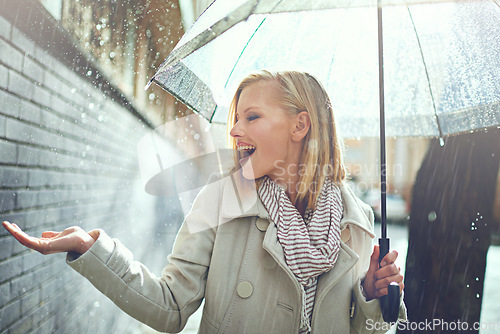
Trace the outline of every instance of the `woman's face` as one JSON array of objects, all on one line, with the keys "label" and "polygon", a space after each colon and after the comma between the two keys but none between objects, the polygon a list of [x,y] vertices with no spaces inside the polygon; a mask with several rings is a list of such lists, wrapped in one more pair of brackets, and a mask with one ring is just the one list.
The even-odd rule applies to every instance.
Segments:
[{"label": "woman's face", "polygon": [[236,122],[229,134],[236,139],[238,149],[242,157],[240,161],[243,171],[243,176],[248,179],[257,179],[265,175],[280,183],[289,181],[290,177],[294,178],[299,163],[300,151],[300,144],[293,140],[292,133],[295,127],[295,118],[280,106],[276,97],[278,89],[278,83],[274,81],[266,81],[262,80],[249,85],[243,89],[236,107]]}]

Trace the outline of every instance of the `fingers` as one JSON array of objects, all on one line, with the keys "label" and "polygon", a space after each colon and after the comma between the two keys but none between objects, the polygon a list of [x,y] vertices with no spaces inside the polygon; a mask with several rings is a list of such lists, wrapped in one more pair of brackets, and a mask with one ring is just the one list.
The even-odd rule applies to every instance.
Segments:
[{"label": "fingers", "polygon": [[[13,237],[23,245],[29,248],[44,254],[49,254],[61,252],[65,252],[74,250],[79,251],[84,243],[89,243],[88,239],[92,239],[84,230],[78,227],[73,227],[66,229],[62,232],[57,232],[47,231],[42,233],[42,238],[38,238],[30,236],[23,231],[20,227],[14,224],[4,221],[2,224]],[[93,243],[93,239],[89,241]]]},{"label": "fingers", "polygon": [[[385,295],[388,295],[388,288],[386,287],[376,291],[378,292],[377,293],[376,292],[377,298],[381,297]],[[398,284],[400,288],[400,295],[403,290],[404,288],[404,283],[402,282],[398,283]]]},{"label": "fingers", "polygon": [[31,237],[24,232],[15,224],[10,223],[6,221],[5,220],[2,224],[7,231],[22,244],[29,247],[27,244],[29,244],[30,240]]},{"label": "fingers", "polygon": [[392,282],[400,283],[403,282],[403,276],[400,272],[400,268],[396,267],[395,265],[391,265],[379,270],[375,274],[375,288],[378,290],[385,288]]},{"label": "fingers", "polygon": [[388,253],[387,253],[380,263],[380,266],[383,267],[387,265],[395,262],[398,256],[398,255],[397,251],[393,250]]},{"label": "fingers", "polygon": [[397,251],[393,250],[384,257],[380,263],[380,269],[376,270],[374,274],[375,281],[374,285],[376,290],[375,295],[378,297],[388,294],[388,285],[392,282],[397,282],[400,288],[400,292],[404,290],[403,276],[400,272],[400,268],[395,264],[398,255]]}]

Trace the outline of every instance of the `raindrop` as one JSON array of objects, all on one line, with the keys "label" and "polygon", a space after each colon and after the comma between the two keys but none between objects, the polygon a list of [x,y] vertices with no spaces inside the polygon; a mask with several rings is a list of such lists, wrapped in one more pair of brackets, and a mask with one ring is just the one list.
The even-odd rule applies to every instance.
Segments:
[{"label": "raindrop", "polygon": [[476,298],[480,298],[480,294],[476,294]]},{"label": "raindrop", "polygon": [[148,95],[150,96],[148,97],[150,101],[153,101],[155,99],[155,95],[156,94],[152,93]]},{"label": "raindrop", "polygon": [[85,151],[90,151],[91,149],[90,145],[86,145],[85,149],[87,150]]},{"label": "raindrop", "polygon": [[86,118],[86,114],[85,113],[81,113],[81,118],[84,119]]},{"label": "raindrop", "polygon": [[444,140],[441,136],[439,139],[439,143],[442,148],[445,144]]},{"label": "raindrop", "polygon": [[95,106],[94,103],[90,103],[89,105],[89,109],[93,110]]},{"label": "raindrop", "polygon": [[93,306],[97,308],[100,307],[100,303],[97,301],[95,302],[94,302]]},{"label": "raindrop", "polygon": [[87,76],[91,76],[92,75],[92,71],[90,69],[87,73]]},{"label": "raindrop", "polygon": [[428,221],[431,222],[435,221],[437,219],[437,215],[435,211],[431,211],[428,215]]},{"label": "raindrop", "polygon": [[76,92],[76,88],[73,87],[71,90],[71,94],[72,92],[73,94]]},{"label": "raindrop", "polygon": [[471,286],[468,284],[465,286],[468,288]]},{"label": "raindrop", "polygon": [[474,280],[479,281],[479,277],[475,277],[477,278]]},{"label": "raindrop", "polygon": [[98,117],[98,121],[101,122],[104,120],[104,116],[103,115],[99,115]]},{"label": "raindrop", "polygon": [[86,155],[86,152],[82,152],[81,154],[83,158],[84,157],[85,159]]},{"label": "raindrop", "polygon": [[199,140],[200,136],[200,135],[196,133],[194,136],[195,141],[196,140]]},{"label": "raindrop", "polygon": [[114,51],[112,51],[109,53],[109,57],[112,59],[115,58],[115,54],[116,55]]}]

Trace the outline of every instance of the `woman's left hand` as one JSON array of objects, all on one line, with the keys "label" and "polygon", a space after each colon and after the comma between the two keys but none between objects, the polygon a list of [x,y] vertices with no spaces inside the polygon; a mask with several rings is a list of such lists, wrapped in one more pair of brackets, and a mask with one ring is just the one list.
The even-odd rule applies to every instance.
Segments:
[{"label": "woman's left hand", "polygon": [[379,266],[379,255],[380,251],[378,245],[375,245],[374,250],[371,256],[369,269],[362,284],[368,301],[369,300],[383,296],[388,294],[388,285],[392,282],[398,283],[400,288],[400,293],[404,290],[403,276],[400,272],[400,268],[396,266],[395,262],[397,258],[398,254],[395,250],[390,251],[382,260]]}]

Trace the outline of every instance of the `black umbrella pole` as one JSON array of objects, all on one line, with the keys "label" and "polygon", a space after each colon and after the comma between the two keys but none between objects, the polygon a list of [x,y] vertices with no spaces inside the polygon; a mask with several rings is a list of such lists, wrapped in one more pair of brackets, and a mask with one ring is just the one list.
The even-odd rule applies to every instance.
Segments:
[{"label": "black umbrella pole", "polygon": [[[382,8],[379,0],[377,9],[378,21],[378,39],[379,73],[379,92],[380,114],[380,149],[381,171],[381,237],[379,240],[380,253],[379,254],[379,263],[389,251],[390,247],[390,242],[387,236],[386,211],[386,166],[385,133],[385,121],[384,86],[383,55],[383,43],[382,20]],[[388,295],[382,296],[380,302],[384,321],[392,323],[397,321],[398,317],[400,300],[399,285],[391,283],[388,287]]]}]

